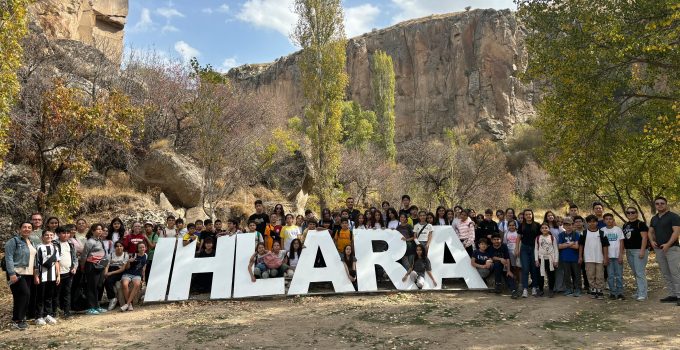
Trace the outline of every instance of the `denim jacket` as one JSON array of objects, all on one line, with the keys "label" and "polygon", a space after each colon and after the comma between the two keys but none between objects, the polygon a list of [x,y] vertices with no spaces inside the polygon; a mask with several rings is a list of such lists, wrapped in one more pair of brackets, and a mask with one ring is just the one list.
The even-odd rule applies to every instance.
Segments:
[{"label": "denim jacket", "polygon": [[25,240],[24,240],[19,236],[15,236],[6,242],[5,247],[5,260],[7,272],[7,275],[10,276],[16,275],[15,268],[18,267],[28,267],[29,263],[29,259],[30,253],[29,248]]}]

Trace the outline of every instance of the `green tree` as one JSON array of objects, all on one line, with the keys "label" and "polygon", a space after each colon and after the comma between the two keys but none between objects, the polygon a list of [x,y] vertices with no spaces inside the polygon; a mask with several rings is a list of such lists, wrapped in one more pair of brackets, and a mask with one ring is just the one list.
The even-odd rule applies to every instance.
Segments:
[{"label": "green tree", "polygon": [[545,144],[541,153],[542,161],[552,175],[565,185],[587,190],[602,201],[620,217],[626,205],[646,206],[653,211],[654,196],[664,193],[677,199],[680,170],[677,160],[680,156],[680,51],[678,41],[680,37],[680,4],[674,0],[652,1],[629,1],[607,0],[588,2],[573,0],[528,0],[518,2],[518,15],[528,30],[529,67],[523,79],[543,82],[547,88],[539,109],[538,127],[543,133]]},{"label": "green tree", "polygon": [[27,7],[30,0],[0,0],[0,167],[2,167],[4,156],[7,154],[8,146],[6,138],[10,123],[10,110],[19,91],[20,87],[17,77],[17,71],[21,65],[23,52],[21,42],[27,31]]},{"label": "green tree", "polygon": [[307,136],[310,140],[312,169],[314,174],[315,190],[323,207],[330,202],[340,161],[340,151],[342,103],[344,99],[348,78],[345,68],[346,62],[346,41],[343,23],[343,12],[340,0],[295,0],[295,10],[299,19],[292,38],[302,49],[299,62],[303,94],[305,98],[304,123]]},{"label": "green tree", "polygon": [[369,110],[363,110],[357,102],[353,101],[347,101],[343,103],[341,124],[342,126],[342,136],[341,143],[350,149],[357,149],[365,152],[367,148],[375,136],[375,130],[374,128],[377,124],[376,116],[374,112]]},{"label": "green tree", "polygon": [[385,51],[377,50],[372,57],[371,63],[372,79],[372,85],[374,101],[374,109],[377,115],[378,127],[377,133],[379,145],[386,153],[390,160],[394,160],[396,155],[396,149],[394,141],[395,129],[395,76],[392,58]]}]

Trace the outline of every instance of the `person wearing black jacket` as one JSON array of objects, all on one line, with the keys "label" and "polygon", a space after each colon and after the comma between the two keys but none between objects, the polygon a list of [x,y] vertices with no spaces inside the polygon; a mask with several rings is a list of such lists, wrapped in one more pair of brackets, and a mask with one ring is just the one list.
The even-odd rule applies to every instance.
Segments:
[{"label": "person wearing black jacket", "polygon": [[535,264],[534,247],[536,239],[540,234],[540,225],[534,221],[534,214],[532,209],[524,209],[523,216],[524,219],[520,226],[519,233],[521,242],[520,253],[520,257],[522,268],[522,273],[521,280],[523,288],[523,292],[522,297],[528,297],[528,289],[530,286],[528,282],[528,277],[531,273],[532,285],[532,295],[538,296],[538,289],[536,284],[539,279],[539,271]]},{"label": "person wearing black jacket", "polygon": [[60,226],[55,230],[59,240],[53,242],[59,251],[60,261],[60,283],[57,287],[56,293],[54,293],[52,304],[55,310],[57,306],[62,310],[64,317],[69,317],[72,315],[71,310],[71,296],[72,278],[77,270],[78,264],[77,256],[74,244],[70,240],[70,232],[64,226]]},{"label": "person wearing black jacket", "polygon": [[477,228],[475,231],[475,245],[477,246],[480,238],[485,237],[490,241],[495,233],[499,233],[499,231],[497,223],[493,221],[492,216],[493,216],[493,212],[490,208],[485,211],[484,219],[479,223]]}]

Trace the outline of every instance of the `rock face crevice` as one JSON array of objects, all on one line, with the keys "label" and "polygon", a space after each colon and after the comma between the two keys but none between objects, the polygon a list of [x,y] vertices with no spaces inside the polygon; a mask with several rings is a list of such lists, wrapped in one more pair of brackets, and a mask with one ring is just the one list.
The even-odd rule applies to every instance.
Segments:
[{"label": "rock face crevice", "polygon": [[126,24],[128,13],[128,0],[40,0],[33,3],[30,8],[33,22],[37,23],[50,39],[67,39],[79,41],[92,46],[103,52],[111,61],[119,64],[121,62],[124,42],[124,28]]},{"label": "rock face crevice", "polygon": [[[433,16],[404,22],[388,28],[373,31],[349,40],[347,47],[347,71],[351,79],[347,92],[348,98],[357,101],[365,108],[372,108],[370,60],[376,49],[386,51],[393,59],[396,79],[395,94],[396,134],[394,140],[398,143],[415,139],[422,140],[443,135],[445,129],[463,125],[474,125],[485,130],[497,140],[504,139],[512,124],[524,122],[535,115],[534,102],[534,85],[521,83],[516,75],[526,69],[527,59],[524,42],[526,32],[510,10],[475,10],[464,12]],[[285,117],[300,115],[304,104],[297,64],[298,52],[269,64],[247,65],[232,69],[228,74],[232,81],[245,90],[282,103]]]}]

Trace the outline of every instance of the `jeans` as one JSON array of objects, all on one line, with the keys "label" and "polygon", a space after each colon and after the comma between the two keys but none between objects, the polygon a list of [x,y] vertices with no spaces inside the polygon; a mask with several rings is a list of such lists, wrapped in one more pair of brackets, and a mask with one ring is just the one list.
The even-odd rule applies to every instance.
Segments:
[{"label": "jeans", "polygon": [[637,287],[636,297],[641,298],[647,298],[647,290],[646,267],[648,259],[649,251],[645,249],[644,252],[644,256],[641,260],[639,257],[640,249],[627,249],[626,252],[628,264],[635,278]]},{"label": "jeans", "polygon": [[611,296],[612,295],[618,296],[623,294],[623,264],[619,262],[619,258],[610,258],[610,262],[607,266],[608,276],[608,283]]},{"label": "jeans", "polygon": [[[530,287],[538,287],[539,276],[539,271],[535,264],[534,247],[529,245],[522,244],[520,250],[520,259],[522,267],[522,276],[521,280],[522,286],[526,289]],[[528,280],[529,274],[531,274],[532,282],[529,286]]]},{"label": "jeans", "polygon": [[680,297],[680,246],[674,246],[669,248],[665,254],[662,249],[655,249],[657,263],[661,272],[664,277],[669,296],[673,296]]},{"label": "jeans", "polygon": [[509,290],[515,291],[517,287],[515,283],[514,277],[507,276],[508,271],[504,271],[504,265],[498,261],[494,261],[494,264],[492,270],[494,274],[495,288],[500,289],[502,285],[502,281],[504,280]]},{"label": "jeans", "polygon": [[17,282],[10,285],[13,298],[13,306],[12,321],[17,322],[26,320],[26,316],[29,305],[30,294],[32,281],[33,277],[29,275],[16,275],[19,277]]}]

